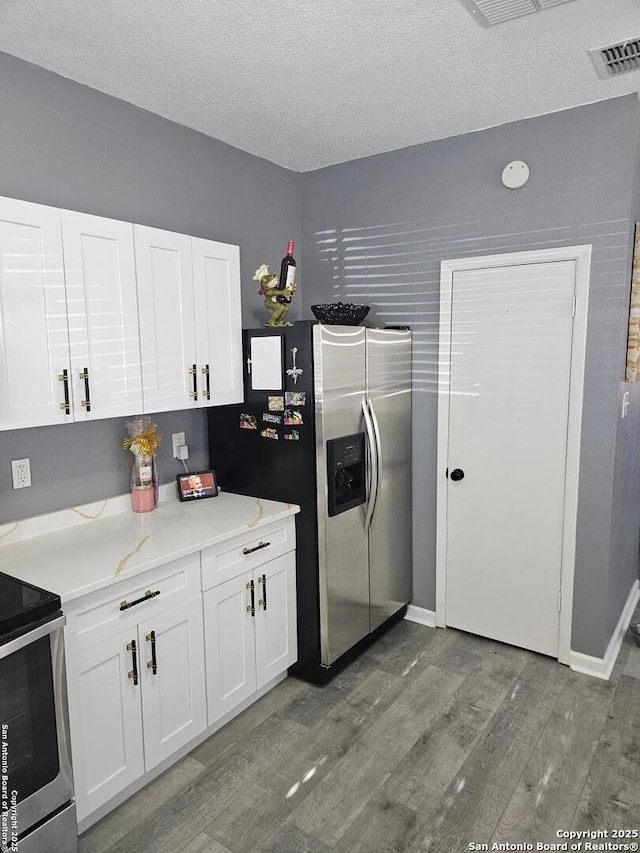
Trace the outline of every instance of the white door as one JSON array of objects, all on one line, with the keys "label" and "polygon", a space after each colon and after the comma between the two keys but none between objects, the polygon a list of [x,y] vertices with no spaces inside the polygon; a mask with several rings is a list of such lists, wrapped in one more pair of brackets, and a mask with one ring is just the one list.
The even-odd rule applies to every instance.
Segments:
[{"label": "white door", "polygon": [[198,382],[198,406],[222,405],[243,401],[242,375],[241,310],[239,248],[233,245],[192,238]]},{"label": "white door", "polygon": [[141,703],[141,663],[140,650],[136,650],[137,685],[129,674],[133,672],[133,649],[126,648],[133,640],[137,641],[137,632],[133,629],[104,640],[78,654],[77,659],[68,661],[69,693],[69,709],[73,764],[78,820],[83,819],[137,779],[144,773]]},{"label": "white door", "polygon": [[256,613],[255,622],[256,674],[258,689],[283,672],[297,660],[296,604],[295,595],[295,552],[290,552],[265,564],[255,572]]},{"label": "white door", "polygon": [[193,406],[193,371],[196,365],[195,326],[191,238],[187,235],[134,225],[142,367],[144,412],[152,412],[187,409]]},{"label": "white door", "polygon": [[[225,714],[233,709],[256,690],[256,667],[254,641],[255,606],[253,615],[251,609],[252,600],[250,586],[252,574],[248,572],[203,593],[204,619],[206,627],[205,644],[208,724],[212,725]],[[252,602],[257,603],[255,590]]]},{"label": "white door", "polygon": [[65,372],[67,390],[69,395],[70,368],[60,215],[58,209],[7,198],[0,198],[0,429],[12,429],[72,421],[71,408],[65,409]]},{"label": "white door", "polygon": [[576,262],[565,261],[476,269],[458,269],[453,272],[452,294],[446,514],[446,624],[454,627],[557,657],[563,536],[563,519]]},{"label": "white door", "polygon": [[142,692],[144,732],[145,770],[150,770],[202,732],[206,725],[206,706],[202,602],[199,596],[169,610],[152,617],[139,625],[139,642],[141,650]]},{"label": "white door", "polygon": [[140,350],[133,236],[133,225],[129,223],[63,210],[61,214],[74,397],[74,419],[78,421],[120,416],[140,412],[142,408]]}]

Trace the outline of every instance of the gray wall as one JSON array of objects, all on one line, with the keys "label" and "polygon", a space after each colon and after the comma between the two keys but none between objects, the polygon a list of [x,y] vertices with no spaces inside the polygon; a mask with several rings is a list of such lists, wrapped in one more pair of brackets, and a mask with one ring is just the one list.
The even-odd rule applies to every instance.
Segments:
[{"label": "gray wall", "polygon": [[[262,262],[276,268],[286,249],[286,239],[300,240],[299,175],[91,89],[0,53],[0,195],[126,220],[240,245],[243,323],[252,326],[264,322],[264,309],[251,275]],[[56,427],[0,432],[0,523],[82,502],[127,492],[129,460],[118,444],[125,435],[125,418]],[[164,482],[182,470],[171,457],[170,432],[185,429],[191,454],[190,465],[193,469],[207,465],[208,455],[204,412],[189,411],[157,415],[159,430],[166,437],[159,454],[159,467]],[[10,459],[31,458],[33,487],[15,492],[11,489]],[[300,301],[294,300],[290,316],[300,317]]]},{"label": "gray wall", "polygon": [[[615,629],[625,602],[626,592],[637,575],[638,555],[638,507],[640,503],[640,451],[638,446],[640,435],[640,383],[620,382],[618,405],[622,406],[622,394],[629,392],[631,403],[628,418],[618,420],[614,474],[610,566],[607,607],[607,626],[604,637],[609,637]],[[636,116],[637,128],[630,186],[631,190],[628,240],[627,281],[631,279],[635,225],[640,219],[640,101],[636,101]],[[626,363],[627,329],[627,316],[622,313],[621,322],[621,361]]]},{"label": "gray wall", "polygon": [[[252,275],[259,263],[278,264],[288,237],[301,242],[304,283],[291,309],[292,318],[309,317],[312,302],[340,298],[373,303],[372,322],[410,324],[414,330],[414,548],[415,580],[414,603],[433,610],[435,604],[435,538],[436,382],[440,259],[580,243],[593,243],[573,635],[573,649],[601,657],[635,573],[640,499],[640,465],[636,448],[640,414],[640,392],[622,382],[629,293],[631,222],[640,216],[640,186],[637,172],[638,100],[629,96],[299,175],[9,56],[0,53],[0,194],[240,244],[244,326],[257,326],[265,320]],[[125,418],[97,422],[0,433],[0,523],[120,493],[128,488],[128,458],[120,448]],[[185,429],[193,468],[206,465],[208,454],[204,413],[189,411],[156,416],[165,440],[158,457],[163,481],[169,481],[180,469],[170,453],[170,432]],[[504,164],[515,158],[528,161],[532,174],[529,184],[517,193],[503,189],[499,179]],[[9,459],[29,456],[34,484],[29,490],[11,491]],[[630,418],[619,421],[620,395],[629,387],[633,396]]]},{"label": "gray wall", "polygon": [[[640,400],[634,392],[635,410],[618,437],[618,404],[623,375],[629,293],[629,223],[638,121],[635,95],[342,164],[302,175],[303,307],[319,301],[346,299],[372,303],[372,322],[409,324],[414,331],[414,604],[435,609],[435,529],[437,406],[436,385],[439,295],[439,266],[441,259],[586,243],[593,243],[581,464],[573,638],[573,649],[596,656],[604,654],[614,613],[617,619],[632,582],[640,516],[637,469],[623,471],[622,454],[632,448],[631,431],[637,421]],[[524,159],[531,168],[531,181],[519,191],[506,190],[499,179],[504,165],[514,159]],[[611,565],[615,472],[617,479],[615,569]],[[624,495],[632,496],[623,517],[618,511]]]}]

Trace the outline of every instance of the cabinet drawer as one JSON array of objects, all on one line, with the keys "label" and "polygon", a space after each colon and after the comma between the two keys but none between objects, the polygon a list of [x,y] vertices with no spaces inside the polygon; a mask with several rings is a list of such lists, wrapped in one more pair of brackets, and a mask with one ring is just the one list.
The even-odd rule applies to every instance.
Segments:
[{"label": "cabinet drawer", "polygon": [[[73,633],[77,650],[87,648],[123,630],[135,627],[139,622],[176,606],[200,594],[200,553],[194,553],[122,583],[111,587],[83,600],[77,611],[72,607],[67,608],[68,631]],[[158,594],[149,597],[149,592]],[[129,606],[121,609],[126,602]]]},{"label": "cabinet drawer", "polygon": [[283,554],[295,549],[295,522],[293,516],[260,528],[254,532],[250,531],[202,551],[202,584],[203,590],[212,588]]}]

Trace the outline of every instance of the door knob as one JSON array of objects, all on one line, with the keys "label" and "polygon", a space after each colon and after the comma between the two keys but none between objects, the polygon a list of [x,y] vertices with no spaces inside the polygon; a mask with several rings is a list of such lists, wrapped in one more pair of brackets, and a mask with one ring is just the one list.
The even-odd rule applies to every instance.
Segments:
[{"label": "door knob", "polygon": [[463,479],[465,475],[463,469],[454,469],[450,475],[450,479],[454,481],[459,481]]}]

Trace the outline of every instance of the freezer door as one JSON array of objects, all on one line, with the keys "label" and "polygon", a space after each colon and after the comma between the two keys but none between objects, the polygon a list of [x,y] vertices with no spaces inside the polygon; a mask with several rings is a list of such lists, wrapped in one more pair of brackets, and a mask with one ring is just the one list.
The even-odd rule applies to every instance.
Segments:
[{"label": "freezer door", "polygon": [[411,600],[412,594],[411,405],[411,334],[409,330],[366,329],[367,394],[374,429],[378,434],[378,488],[369,530],[370,546],[370,631],[374,630],[390,616]]},{"label": "freezer door", "polygon": [[366,505],[355,506],[347,511],[328,517],[327,441],[363,431],[362,403],[365,396],[365,329],[361,327],[316,325],[313,329],[317,480],[320,617],[321,664],[328,666],[369,633],[369,597],[368,542],[364,527]]}]

